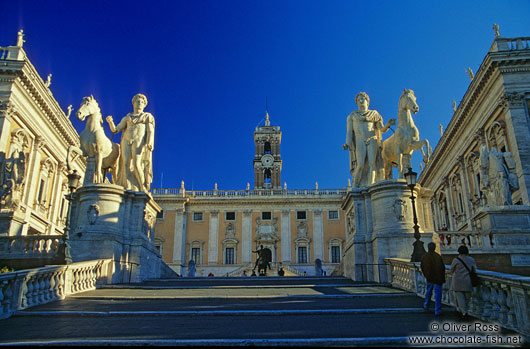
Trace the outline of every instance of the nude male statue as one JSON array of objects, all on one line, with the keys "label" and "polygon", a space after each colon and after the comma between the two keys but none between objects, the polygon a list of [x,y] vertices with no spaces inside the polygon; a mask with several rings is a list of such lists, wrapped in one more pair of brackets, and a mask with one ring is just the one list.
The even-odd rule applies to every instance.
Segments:
[{"label": "nude male statue", "polygon": [[115,127],[112,117],[108,116],[106,119],[110,126],[111,132],[116,133],[122,131],[122,136],[120,144],[121,150],[120,161],[118,173],[118,184],[129,190],[148,192],[153,179],[152,168],[152,152],[154,148],[154,132],[155,122],[152,114],[143,111],[147,104],[147,99],[145,95],[141,94],[137,94],[132,98],[133,109],[133,113],[128,113]]},{"label": "nude male statue", "polygon": [[370,185],[384,178],[384,170],[382,158],[382,133],[386,132],[396,121],[393,117],[384,126],[382,116],[375,110],[368,110],[370,98],[365,92],[360,92],[355,96],[355,101],[359,109],[351,112],[347,118],[347,130],[346,141],[342,148],[350,151],[350,172],[353,177],[353,188]]}]

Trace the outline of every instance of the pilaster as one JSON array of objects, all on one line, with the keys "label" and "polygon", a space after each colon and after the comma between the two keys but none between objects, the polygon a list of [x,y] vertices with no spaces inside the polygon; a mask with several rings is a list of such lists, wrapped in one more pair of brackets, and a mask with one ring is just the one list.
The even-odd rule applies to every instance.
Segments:
[{"label": "pilaster", "polygon": [[218,258],[219,236],[219,210],[210,210],[209,229],[208,254],[208,264],[218,264]]},{"label": "pilaster", "polygon": [[243,210],[242,231],[242,263],[245,264],[252,262],[252,210]]},{"label": "pilaster", "polygon": [[173,263],[179,266],[186,264],[185,256],[186,238],[186,223],[185,225],[186,217],[186,211],[182,208],[177,208],[175,215],[174,242],[173,251]]},{"label": "pilaster", "polygon": [[324,234],[323,229],[322,210],[313,210],[313,228],[314,250],[314,260],[319,259],[324,263]]},{"label": "pilaster", "polygon": [[288,264],[291,263],[291,210],[282,210],[281,217],[281,261]]}]

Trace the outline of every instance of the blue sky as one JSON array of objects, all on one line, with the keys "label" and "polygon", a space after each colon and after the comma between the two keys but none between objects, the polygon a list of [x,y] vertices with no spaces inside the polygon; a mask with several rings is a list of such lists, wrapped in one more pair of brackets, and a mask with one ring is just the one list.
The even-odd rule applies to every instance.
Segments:
[{"label": "blue sky", "polygon": [[[112,115],[116,121],[132,110],[131,99],[138,91],[147,95],[149,102],[146,111],[153,113],[156,120],[153,187],[179,187],[182,179],[187,189],[212,190],[216,181],[220,189],[244,189],[248,181],[253,188],[253,131],[264,119],[266,97],[272,124],[282,127],[282,180],[291,188],[313,188],[317,180],[321,189],[346,187],[349,176],[348,155],[342,148],[345,139],[347,115],[355,108],[354,97],[358,91],[366,91],[371,99],[370,109],[377,109],[385,121],[396,116],[398,100],[403,88],[414,89],[420,109],[414,118],[422,138],[427,138],[434,148],[440,138],[438,123],[446,127],[452,115],[452,99],[459,103],[470,82],[465,70],[469,66],[476,72],[493,41],[492,23],[499,23],[501,35],[507,37],[530,36],[530,1],[243,1],[222,0],[180,1],[30,1],[8,0],[0,6],[0,47],[15,44],[17,31],[22,28],[26,35],[25,51],[43,79],[53,74],[50,88],[63,110],[71,103],[76,111],[83,97],[92,94],[98,100],[104,116]],[[414,169],[418,172],[421,153],[413,154]],[[72,121],[79,133],[84,126],[73,117]],[[119,143],[120,134],[112,138]]]}]

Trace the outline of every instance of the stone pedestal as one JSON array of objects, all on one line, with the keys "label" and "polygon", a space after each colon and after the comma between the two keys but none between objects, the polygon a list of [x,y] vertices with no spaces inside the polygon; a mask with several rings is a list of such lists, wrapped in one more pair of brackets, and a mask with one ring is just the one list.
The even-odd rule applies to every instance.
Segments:
[{"label": "stone pedestal", "polygon": [[[350,230],[343,260],[344,275],[354,280],[384,282],[388,282],[387,270],[384,263],[384,258],[405,258],[410,260],[413,250],[413,244],[415,240],[413,236],[414,231],[413,214],[410,189],[406,184],[405,180],[396,179],[382,181],[367,187],[357,188],[348,193],[342,207],[347,217],[350,217]],[[422,228],[424,224],[422,217],[418,217],[418,223],[420,227],[421,240],[425,245],[432,240],[432,233],[425,233]],[[418,185],[415,190],[416,198],[420,189]]]},{"label": "stone pedestal", "polygon": [[164,265],[154,245],[154,225],[157,214],[161,209],[148,194],[141,192],[126,191],[123,187],[112,184],[93,184],[84,186],[76,191],[72,202],[70,228],[70,245],[73,262],[85,261],[102,258],[110,258],[114,259],[115,273],[113,282],[139,282],[148,278],[160,278]]}]

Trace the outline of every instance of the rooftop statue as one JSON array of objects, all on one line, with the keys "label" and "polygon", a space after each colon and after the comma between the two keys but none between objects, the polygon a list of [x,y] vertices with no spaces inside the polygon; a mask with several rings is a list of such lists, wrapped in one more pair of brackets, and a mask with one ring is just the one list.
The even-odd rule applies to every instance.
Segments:
[{"label": "rooftop statue", "polygon": [[[418,130],[414,123],[411,113],[417,113],[419,110],[413,90],[404,89],[398,104],[398,120],[395,133],[383,142],[383,155],[385,175],[385,179],[392,179],[392,167],[397,167],[398,171],[398,178],[404,178],[404,173],[407,168],[411,168],[411,158],[413,150],[421,150],[423,157],[423,161],[426,165],[432,153],[432,150],[427,139],[420,140]],[[422,150],[425,145],[426,151]]]},{"label": "rooftop statue", "polygon": [[17,41],[16,46],[18,47],[22,47],[24,42],[27,40],[24,40],[24,34],[22,28],[17,34]]},{"label": "rooftop statue", "polygon": [[499,27],[500,26],[494,23],[493,26],[494,33],[496,38],[499,37],[500,37]]},{"label": "rooftop statue", "polygon": [[108,116],[106,119],[113,133],[122,132],[121,143],[120,142],[121,154],[119,163],[118,178],[117,184],[121,185],[128,190],[148,192],[153,179],[152,166],[152,152],[154,148],[154,135],[155,121],[152,114],[144,111],[148,101],[145,95],[141,94],[137,94],[132,98],[133,111],[122,118],[118,125],[114,124],[112,116]]},{"label": "rooftop statue", "polygon": [[[84,184],[93,183],[103,183],[107,173],[110,169],[112,180],[115,184],[117,176],[117,163],[120,152],[119,145],[113,142],[105,135],[102,124],[102,117],[99,105],[92,95],[88,97],[84,97],[80,107],[76,114],[77,118],[82,121],[86,121],[85,128],[80,135],[80,149],[72,146],[68,148],[67,163],[71,153],[80,153],[88,159],[94,159],[94,165],[87,161],[87,169]],[[89,168],[90,166],[94,166],[94,168]]]},{"label": "rooftop statue", "polygon": [[383,160],[381,155],[382,143],[382,133],[386,132],[391,126],[395,124],[395,119],[390,119],[385,126],[381,115],[375,110],[368,110],[370,98],[365,92],[360,92],[355,96],[355,101],[359,109],[351,112],[347,118],[347,130],[346,141],[342,148],[349,150],[350,164],[350,172],[353,178],[353,187],[367,186],[383,179],[384,173]]}]

